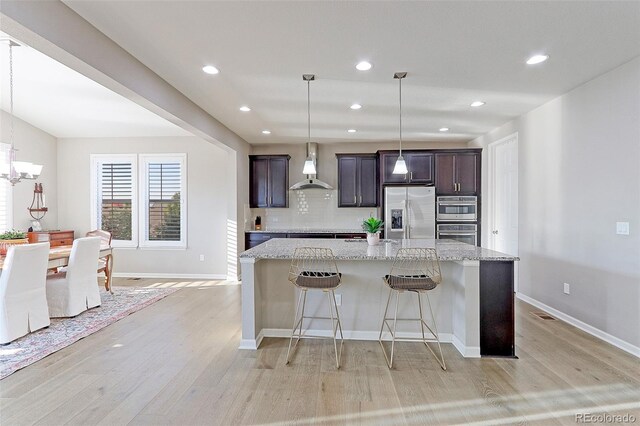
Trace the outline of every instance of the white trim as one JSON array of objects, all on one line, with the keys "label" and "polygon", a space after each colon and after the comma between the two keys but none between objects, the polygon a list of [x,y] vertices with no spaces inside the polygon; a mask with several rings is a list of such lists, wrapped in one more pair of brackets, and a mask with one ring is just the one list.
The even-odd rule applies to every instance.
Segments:
[{"label": "white trim", "polygon": [[478,346],[474,347],[470,346],[465,346],[462,342],[457,336],[453,335],[452,334],[452,338],[451,342],[454,346],[464,358],[481,358],[480,347]]},{"label": "white trim", "polygon": [[101,225],[98,220],[99,174],[99,165],[106,163],[131,162],[132,196],[132,207],[131,240],[112,240],[112,246],[116,248],[134,248],[138,246],[138,197],[137,195],[138,159],[136,154],[90,154],[90,216],[91,229],[101,229]]},{"label": "white trim", "polygon": [[634,345],[601,330],[573,317],[521,293],[516,293],[516,297],[525,302],[545,311],[555,317],[587,333],[635,356],[640,358],[640,347]]},{"label": "white trim", "polygon": [[[161,153],[159,154],[139,154],[139,180],[141,184],[139,195],[141,210],[139,217],[139,228],[141,232],[139,240],[139,247],[146,248],[187,248],[187,198],[188,194],[187,183],[187,153]],[[147,199],[148,175],[148,165],[152,162],[180,162],[180,215],[181,241],[152,241],[148,239],[148,231],[147,227],[148,209],[149,204]]]},{"label": "white trim", "polygon": [[[285,338],[290,338],[291,334],[291,329],[285,329],[267,328],[261,330],[256,339],[242,339],[240,343],[239,349],[256,350],[259,346],[264,337]],[[439,333],[440,343],[452,343],[457,350],[466,358],[480,358],[480,347],[465,347],[460,340],[450,333]],[[378,341],[379,331],[365,331],[343,330],[344,340]],[[396,341],[403,341],[406,339],[418,339],[422,337],[420,333],[408,332],[399,332]],[[332,335],[330,330],[321,330],[311,329],[304,332],[308,334],[330,338]],[[388,341],[390,339],[386,338],[382,340]]]},{"label": "white trim", "polygon": [[225,274],[187,274],[165,273],[148,273],[126,272],[121,272],[117,273],[113,272],[113,277],[120,278],[145,278],[168,279],[197,279],[220,280],[224,280],[235,281],[234,279],[229,280],[229,277]]},{"label": "white trim", "polygon": [[238,349],[243,350],[257,350],[259,347],[262,341],[264,336],[262,330],[258,335],[256,339],[241,339],[241,341]]}]

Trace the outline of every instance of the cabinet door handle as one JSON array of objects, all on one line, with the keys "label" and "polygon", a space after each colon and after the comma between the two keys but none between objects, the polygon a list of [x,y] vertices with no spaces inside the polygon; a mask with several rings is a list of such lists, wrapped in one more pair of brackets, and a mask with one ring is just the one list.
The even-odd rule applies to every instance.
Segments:
[{"label": "cabinet door handle", "polygon": [[413,180],[413,174],[414,173],[410,172],[410,180]]},{"label": "cabinet door handle", "polygon": [[272,198],[273,197],[269,196],[269,204],[268,202],[269,206],[271,206],[272,202]]},{"label": "cabinet door handle", "polygon": [[360,195],[359,198],[359,203],[361,206],[362,202],[362,195]]},{"label": "cabinet door handle", "polygon": [[354,204],[357,204],[357,197],[358,196],[354,195]]}]

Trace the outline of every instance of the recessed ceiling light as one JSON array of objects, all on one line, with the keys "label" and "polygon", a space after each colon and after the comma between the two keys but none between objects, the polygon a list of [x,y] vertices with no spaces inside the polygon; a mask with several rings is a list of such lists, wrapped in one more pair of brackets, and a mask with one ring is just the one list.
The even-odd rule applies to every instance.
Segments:
[{"label": "recessed ceiling light", "polygon": [[366,61],[360,61],[356,66],[357,69],[361,71],[367,71],[371,69],[372,68],[372,64]]},{"label": "recessed ceiling light", "polygon": [[354,129],[348,129],[347,132],[350,133],[354,133],[358,130]]},{"label": "recessed ceiling light", "polygon": [[350,106],[350,109],[354,110],[358,110],[362,108],[362,105],[355,103]]},{"label": "recessed ceiling light", "polygon": [[481,101],[475,101],[470,104],[471,107],[479,107],[485,105],[485,102]]},{"label": "recessed ceiling light", "polygon": [[219,73],[219,71],[215,66],[209,65],[207,65],[202,68],[203,72],[204,72],[208,74],[214,75]]},{"label": "recessed ceiling light", "polygon": [[242,106],[238,109],[243,112],[247,112],[252,111],[250,110],[252,109],[247,106]]},{"label": "recessed ceiling light", "polygon": [[448,132],[449,130],[449,128],[447,127],[443,127],[438,130],[441,132]]},{"label": "recessed ceiling light", "polygon": [[267,135],[271,134],[271,131],[267,130],[263,130],[262,133],[263,134]]},{"label": "recessed ceiling light", "polygon": [[549,55],[543,54],[538,54],[530,57],[526,62],[529,65],[533,65],[541,63],[545,61],[549,58]]}]

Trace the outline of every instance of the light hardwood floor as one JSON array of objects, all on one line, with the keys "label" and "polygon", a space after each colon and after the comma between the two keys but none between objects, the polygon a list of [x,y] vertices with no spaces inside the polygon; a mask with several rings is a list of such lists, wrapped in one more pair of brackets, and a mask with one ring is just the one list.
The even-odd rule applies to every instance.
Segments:
[{"label": "light hardwood floor", "polygon": [[223,425],[276,423],[323,424],[575,424],[576,413],[633,414],[640,425],[640,360],[559,321],[546,321],[532,316],[533,306],[517,303],[517,359],[488,359],[464,360],[451,345],[444,345],[448,369],[445,373],[420,343],[399,343],[394,369],[389,372],[377,342],[346,341],[341,370],[336,370],[330,341],[302,341],[290,367],[285,365],[287,339],[265,339],[259,351],[240,351],[240,287],[223,282],[171,282],[159,280],[115,280],[115,285],[158,286],[180,286],[184,289],[0,381],[0,425],[27,424],[58,425],[121,424],[219,424]]}]

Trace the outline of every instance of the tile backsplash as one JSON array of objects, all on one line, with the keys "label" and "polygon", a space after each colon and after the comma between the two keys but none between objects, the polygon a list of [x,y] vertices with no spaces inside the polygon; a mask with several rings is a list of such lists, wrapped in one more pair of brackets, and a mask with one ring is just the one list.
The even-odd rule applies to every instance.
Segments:
[{"label": "tile backsplash", "polygon": [[263,229],[271,230],[297,228],[328,229],[360,229],[361,222],[371,215],[378,215],[378,208],[337,208],[337,202],[338,190],[313,189],[289,191],[289,208],[257,209],[245,209],[245,230],[252,230],[254,222],[256,216],[261,216]]}]

